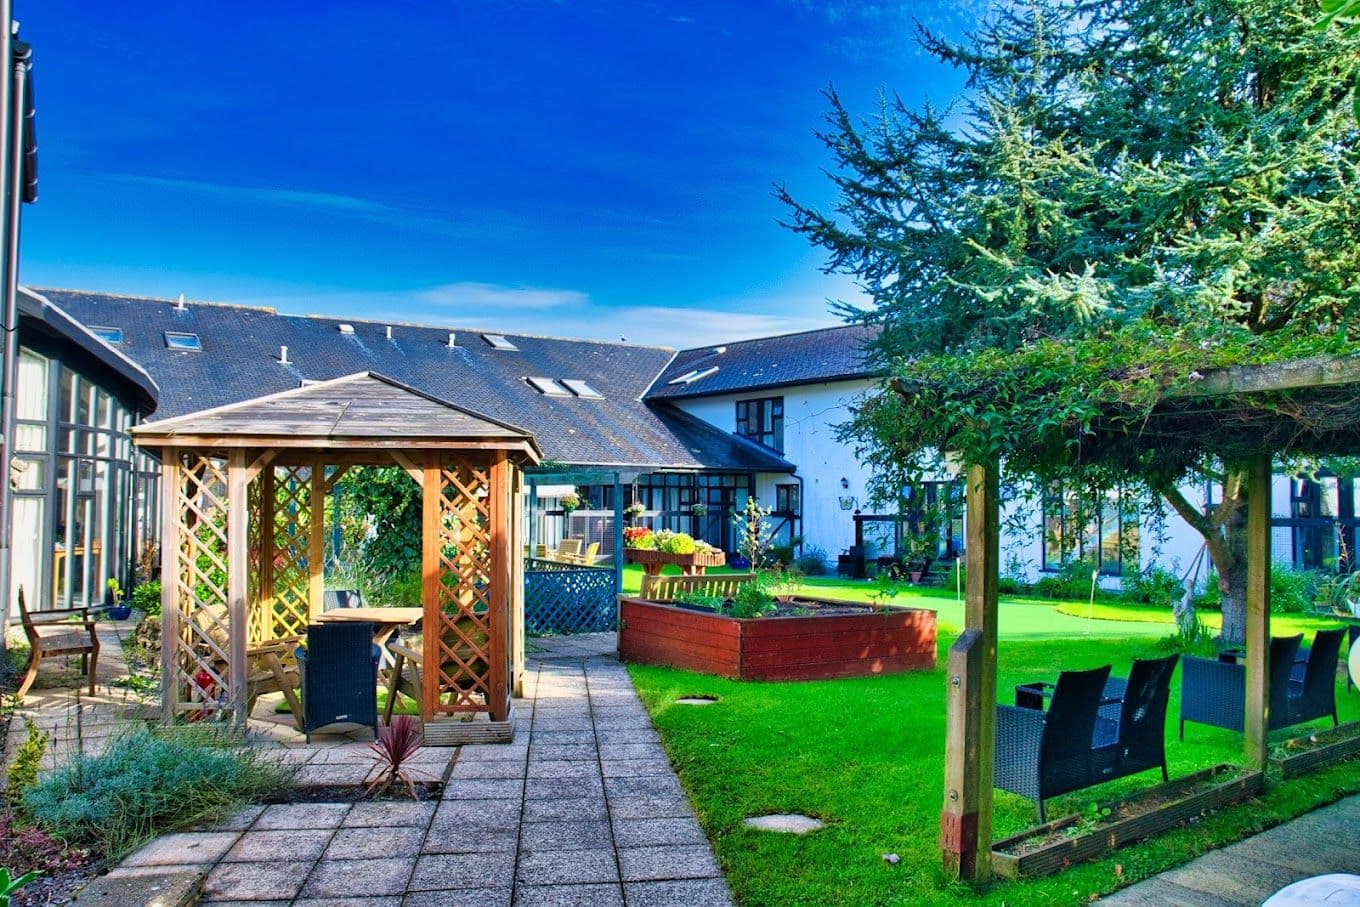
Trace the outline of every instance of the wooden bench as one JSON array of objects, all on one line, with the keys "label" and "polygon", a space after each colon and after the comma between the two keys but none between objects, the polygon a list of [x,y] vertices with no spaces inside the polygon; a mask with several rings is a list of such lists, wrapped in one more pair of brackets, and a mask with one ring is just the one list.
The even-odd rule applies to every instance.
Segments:
[{"label": "wooden bench", "polygon": [[673,601],[679,593],[685,592],[726,599],[734,597],[741,586],[747,583],[756,581],[756,573],[733,573],[672,576],[643,575],[640,597],[655,601]]},{"label": "wooden bench", "polygon": [[[81,672],[87,674],[89,695],[95,694],[96,666],[100,645],[88,607],[44,611],[35,616],[27,609],[23,588],[18,588],[18,602],[22,623],[31,648],[30,659],[26,673],[15,694],[21,701],[36,679],[41,659],[62,656],[81,655]],[[73,617],[81,618],[79,623],[69,621]]]}]

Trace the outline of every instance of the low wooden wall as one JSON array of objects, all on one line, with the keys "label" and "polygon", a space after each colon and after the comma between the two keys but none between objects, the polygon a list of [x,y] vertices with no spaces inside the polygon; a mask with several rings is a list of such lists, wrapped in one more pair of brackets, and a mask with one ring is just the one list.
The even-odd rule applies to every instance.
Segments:
[{"label": "low wooden wall", "polygon": [[863,676],[933,668],[936,660],[936,615],[932,610],[894,609],[886,613],[770,618],[743,620],[620,596],[620,654],[624,661],[664,665],[747,680],[800,680]]}]

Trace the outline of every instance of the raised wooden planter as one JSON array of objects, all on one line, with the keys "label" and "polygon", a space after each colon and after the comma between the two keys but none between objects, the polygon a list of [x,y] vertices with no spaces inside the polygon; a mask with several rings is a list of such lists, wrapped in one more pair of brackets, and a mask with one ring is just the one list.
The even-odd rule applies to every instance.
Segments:
[{"label": "raised wooden planter", "polygon": [[702,574],[706,568],[723,566],[726,561],[723,551],[699,551],[689,554],[673,554],[652,550],[624,548],[625,562],[641,565],[647,575],[658,575],[664,565],[677,565],[685,575]]},{"label": "raised wooden planter", "polygon": [[[1022,853],[1024,841],[1040,841],[1066,829],[1079,826],[1081,815],[1070,815],[1027,830],[1017,835],[992,843],[992,867],[997,876],[1008,878],[1048,875],[1078,862],[1095,858],[1127,844],[1161,832],[1203,813],[1258,794],[1264,789],[1264,773],[1245,771],[1224,763],[1102,805],[1116,816],[1130,808],[1136,814],[1103,822],[1086,831],[1059,838]],[[1197,791],[1196,787],[1214,778],[1223,778],[1221,782]],[[1137,811],[1140,804],[1152,803],[1145,811]]]},{"label": "raised wooden planter", "polygon": [[1269,758],[1271,765],[1279,770],[1282,778],[1291,778],[1360,755],[1360,721],[1354,721],[1308,735],[1297,737],[1285,744],[1287,749],[1291,743],[1300,742],[1307,747],[1285,756]]},{"label": "raised wooden planter", "polygon": [[[799,680],[864,676],[934,668],[936,658],[936,612],[922,609],[897,609],[884,613],[739,619],[631,597],[620,596],[620,655],[624,661],[670,666],[744,680]],[[835,606],[846,603],[812,599],[800,599]]]}]

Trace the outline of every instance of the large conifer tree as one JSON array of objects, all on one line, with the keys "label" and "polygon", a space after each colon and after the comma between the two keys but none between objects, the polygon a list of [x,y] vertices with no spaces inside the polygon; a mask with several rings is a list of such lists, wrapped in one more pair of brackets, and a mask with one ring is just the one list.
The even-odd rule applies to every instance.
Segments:
[{"label": "large conifer tree", "polygon": [[[969,72],[967,95],[956,110],[910,109],[895,100],[863,125],[831,94],[830,128],[821,136],[835,158],[836,205],[824,212],[789,199],[792,227],[829,252],[827,270],[854,275],[874,301],[871,309],[846,314],[884,327],[876,351],[894,376],[923,390],[912,405],[885,389],[846,431],[878,474],[880,490],[899,488],[942,445],[976,456],[1000,454],[1012,474],[1108,483],[1139,477],[1203,536],[1223,590],[1225,639],[1239,641],[1244,631],[1244,468],[1206,437],[1139,450],[1093,474],[1081,466],[1081,438],[1101,402],[1129,402],[1130,385],[1113,379],[1146,376],[1158,389],[1189,380],[1195,364],[1248,363],[1318,351],[1351,351],[1360,333],[1360,171],[1348,78],[1360,62],[1360,38],[1316,31],[1316,9],[1282,0],[1125,0],[1094,4],[1035,0],[1002,10],[962,44],[922,34],[928,52]],[[1221,504],[1206,513],[1176,489],[1193,471],[1213,473],[1223,485]],[[1021,452],[1014,442],[1038,437],[1055,440]]]}]

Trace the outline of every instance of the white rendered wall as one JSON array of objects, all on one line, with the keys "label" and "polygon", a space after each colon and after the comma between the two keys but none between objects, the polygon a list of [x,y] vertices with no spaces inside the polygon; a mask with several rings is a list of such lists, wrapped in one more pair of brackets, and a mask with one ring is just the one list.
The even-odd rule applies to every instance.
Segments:
[{"label": "white rendered wall", "polygon": [[[835,440],[835,425],[850,420],[852,403],[875,387],[870,380],[854,380],[674,401],[679,408],[730,434],[735,431],[736,401],[780,396],[784,398],[784,457],[796,466],[796,478],[783,474],[761,473],[756,476],[756,495],[764,507],[775,504],[775,484],[802,482],[802,533],[805,549],[814,546],[824,549],[834,570],[835,557],[854,542],[853,510],[866,502],[868,473],[857,461],[850,447]],[[841,489],[841,478],[849,481],[849,489]],[[842,509],[842,498],[850,502],[849,509]]]}]

